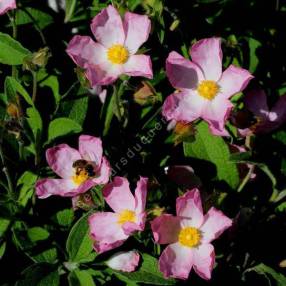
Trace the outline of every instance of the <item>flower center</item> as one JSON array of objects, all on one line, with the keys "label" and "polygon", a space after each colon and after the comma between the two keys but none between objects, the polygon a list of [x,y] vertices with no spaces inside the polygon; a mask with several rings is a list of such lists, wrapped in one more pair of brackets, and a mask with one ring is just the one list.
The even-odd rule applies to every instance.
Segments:
[{"label": "flower center", "polygon": [[73,165],[72,165],[75,171],[75,175],[73,176],[72,177],[73,182],[77,185],[79,185],[83,183],[89,178],[91,178],[95,176],[96,175],[94,169],[93,165],[88,162],[89,161],[83,160],[82,159],[74,162]]},{"label": "flower center", "polygon": [[72,177],[73,182],[77,185],[79,185],[85,182],[89,177],[89,176],[86,170],[81,170],[81,171]]},{"label": "flower center", "polygon": [[127,210],[124,210],[119,214],[118,219],[118,224],[122,225],[123,224],[127,222],[135,222],[136,220],[135,212],[134,212],[130,210],[126,209]]},{"label": "flower center", "polygon": [[128,60],[129,54],[128,50],[123,46],[119,44],[116,44],[112,46],[112,47],[108,49],[107,54],[108,59],[111,63],[116,64],[124,64]]},{"label": "flower center", "polygon": [[195,247],[199,245],[201,239],[201,235],[200,231],[196,228],[192,227],[188,227],[181,229],[178,240],[180,244],[181,244],[184,246],[191,247],[189,248]]},{"label": "flower center", "polygon": [[219,87],[215,81],[209,80],[202,80],[198,86],[197,90],[200,96],[201,96],[209,100],[211,100],[216,96],[219,91]]}]

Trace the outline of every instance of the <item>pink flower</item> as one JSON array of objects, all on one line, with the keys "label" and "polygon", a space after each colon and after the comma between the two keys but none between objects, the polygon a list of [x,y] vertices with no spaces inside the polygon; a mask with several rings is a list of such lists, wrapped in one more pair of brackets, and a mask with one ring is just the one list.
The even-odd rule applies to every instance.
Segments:
[{"label": "pink flower", "polygon": [[139,263],[140,257],[139,253],[137,251],[131,250],[133,251],[123,252],[119,252],[113,255],[106,263],[109,267],[115,270],[117,270],[125,272],[134,272]]},{"label": "pink flower", "polygon": [[62,179],[54,179],[48,178],[39,180],[36,184],[36,193],[39,198],[46,198],[52,195],[57,195],[65,197],[73,197],[85,192],[89,189],[96,185],[105,184],[108,182],[111,170],[109,163],[103,155],[102,144],[101,139],[87,135],[81,135],[79,138],[79,151],[65,144],[61,144],[57,146],[47,149],[46,154],[46,159],[51,169]]},{"label": "pink flower", "polygon": [[190,122],[200,118],[206,120],[209,124],[211,132],[215,135],[228,135],[224,127],[226,121],[232,108],[229,98],[236,93],[244,89],[248,83],[253,77],[247,70],[231,65],[222,73],[222,59],[221,42],[219,38],[210,38],[201,40],[194,44],[191,48],[190,52],[192,61],[186,59],[174,51],[170,53],[167,59],[166,64],[167,75],[173,87],[179,90],[168,97],[164,103],[163,108],[163,115],[169,120],[183,121]]},{"label": "pink flower", "polygon": [[151,225],[155,241],[160,244],[169,244],[162,253],[159,260],[159,266],[165,277],[173,277],[183,279],[187,279],[193,266],[196,273],[203,279],[210,279],[215,260],[214,246],[210,243],[221,235],[225,230],[231,226],[232,221],[221,212],[212,207],[204,217],[203,213],[200,195],[198,189],[194,189],[177,198],[176,204],[177,216],[173,216],[168,214],[161,215],[152,221]]},{"label": "pink flower", "polygon": [[0,0],[0,15],[2,15],[9,11],[9,10],[16,9],[16,1],[14,0]]},{"label": "pink flower", "polygon": [[147,16],[127,12],[122,20],[118,12],[113,6],[110,5],[100,12],[93,20],[91,25],[91,29],[98,42],[94,42],[89,36],[74,36],[67,48],[67,52],[75,63],[86,70],[86,75],[92,86],[98,85],[105,85],[110,84],[116,80],[122,74],[126,74],[132,76],[143,76],[149,78],[153,77],[151,61],[149,56],[135,54],[139,48],[148,38],[150,31],[151,23]]},{"label": "pink flower", "polygon": [[286,120],[286,95],[281,96],[279,99],[270,110],[267,103],[267,98],[265,92],[260,89],[258,90],[253,90],[247,93],[244,100],[246,108],[254,114],[257,122],[249,128],[241,129],[239,131],[242,136],[246,136],[255,133],[266,133],[271,132],[280,127]]},{"label": "pink flower", "polygon": [[140,177],[140,179],[137,183],[137,187],[135,191],[135,196],[133,196],[129,188],[129,184],[127,179],[122,177],[115,177],[113,182],[105,186],[103,193],[105,200],[114,212],[98,212],[92,215],[89,219],[90,230],[91,236],[94,241],[94,248],[99,254],[122,245],[125,240],[135,231],[142,231],[145,226],[145,218],[146,216],[145,209],[147,190],[147,178]]}]

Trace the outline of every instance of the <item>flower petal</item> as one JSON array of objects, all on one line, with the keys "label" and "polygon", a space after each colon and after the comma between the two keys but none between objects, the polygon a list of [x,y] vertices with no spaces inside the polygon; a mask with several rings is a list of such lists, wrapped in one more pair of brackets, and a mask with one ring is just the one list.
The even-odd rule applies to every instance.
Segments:
[{"label": "flower petal", "polygon": [[4,0],[0,1],[0,15],[2,15],[6,13],[7,12],[12,9],[16,9],[17,8],[16,5],[16,1],[14,0]]},{"label": "flower petal", "polygon": [[131,76],[140,76],[145,77],[151,79],[153,78],[152,63],[150,57],[151,56],[143,55],[131,55],[128,60],[123,66],[123,72],[128,75]]},{"label": "flower petal", "polygon": [[81,193],[85,192],[89,189],[95,185],[92,181],[93,180],[88,180],[79,186],[76,186],[71,179],[52,179],[48,178],[46,179],[42,179],[37,181],[35,188],[36,188],[36,193],[39,198],[42,199],[46,198],[52,195],[58,195],[64,197],[73,197]]},{"label": "flower petal", "polygon": [[162,112],[165,117],[169,120],[174,119],[177,121],[182,121],[191,122],[202,116],[204,112],[205,107],[209,101],[200,96],[194,91],[190,90],[184,90],[184,91],[170,95],[165,101],[163,106],[163,110]]},{"label": "flower petal", "polygon": [[89,36],[83,36],[75,35],[69,43],[67,48],[66,51],[76,64],[83,68],[84,68],[87,63],[89,63],[93,64],[100,63],[105,57],[106,59],[106,50],[103,46],[99,44],[94,42]]},{"label": "flower petal", "polygon": [[220,38],[206,38],[208,39],[203,39],[197,42],[191,47],[190,54],[192,58],[192,61],[200,67],[204,73],[205,79],[217,81],[221,77],[222,71],[222,57],[221,42]]},{"label": "flower petal", "polygon": [[178,53],[173,51],[169,55],[166,61],[166,68],[167,76],[170,82],[174,88],[181,89],[193,89],[197,86],[199,81],[203,80],[204,78],[203,74],[201,70],[197,65],[186,59]]},{"label": "flower petal", "polygon": [[155,218],[151,223],[151,227],[153,234],[155,242],[161,244],[167,244],[174,243],[178,241],[178,236],[181,226],[180,224],[181,220],[180,218],[172,215],[166,214],[164,214],[160,216]]},{"label": "flower petal", "polygon": [[90,232],[91,236],[94,241],[94,248],[98,253],[102,253],[106,251],[117,247],[121,245],[128,237],[123,231],[118,222],[118,218],[117,214],[110,212],[97,212],[89,217],[88,223],[89,221]]},{"label": "flower petal", "polygon": [[244,69],[237,67],[233,65],[230,65],[223,73],[221,77],[218,82],[219,87],[220,85],[220,90],[223,95],[224,98],[229,98],[235,94],[241,91],[247,86],[249,82],[253,77],[250,73],[250,72]]},{"label": "flower petal", "polygon": [[201,228],[199,229],[201,230],[203,234],[202,243],[209,243],[213,240],[217,238],[228,228],[232,225],[232,220],[226,216],[220,211],[212,207],[205,216],[204,218],[204,222]]},{"label": "flower petal", "polygon": [[66,179],[72,177],[74,173],[74,170],[72,166],[74,162],[80,159],[82,159],[80,154],[76,149],[72,148],[66,144],[60,144],[60,145],[47,149],[46,154],[46,159],[48,164],[55,173],[61,177]]},{"label": "flower petal", "polygon": [[97,171],[97,177],[93,178],[93,181],[97,184],[104,184],[108,183],[111,172],[111,168],[108,160],[104,157],[102,157],[102,162],[99,169]]},{"label": "flower petal", "polygon": [[111,269],[127,272],[134,272],[139,263],[140,257],[139,253],[137,251],[131,250],[132,251],[124,252],[119,252],[110,257],[106,263]]},{"label": "flower petal", "polygon": [[135,190],[135,205],[136,213],[139,214],[143,212],[144,212],[146,204],[147,190],[148,178],[144,177],[140,177],[139,181],[137,182],[137,186]]},{"label": "flower petal", "polygon": [[107,48],[111,47],[114,44],[119,44],[123,45],[125,40],[125,36],[123,26],[122,20],[117,10],[111,5],[104,9],[98,14],[94,18],[91,25],[91,29],[98,42],[105,46]]},{"label": "flower petal", "polygon": [[194,189],[192,190],[187,192],[182,196],[178,197],[176,201],[176,209],[177,215],[181,217],[190,218],[193,227],[200,227],[203,222],[204,217],[203,214],[202,204],[201,202],[200,193],[198,189]]},{"label": "flower petal", "polygon": [[124,17],[124,21],[123,25],[126,37],[125,41],[125,45],[128,49],[131,54],[135,54],[141,45],[148,39],[151,27],[151,22],[147,16],[128,12],[126,12]]},{"label": "flower petal", "polygon": [[202,278],[206,280],[212,279],[211,278],[211,274],[214,266],[215,258],[215,254],[213,245],[209,244],[201,244],[198,248],[194,248],[193,255],[193,266],[196,273]]},{"label": "flower petal", "polygon": [[94,162],[98,167],[101,164],[103,151],[102,146],[102,142],[100,138],[87,135],[81,135],[79,138],[79,151],[83,159]]},{"label": "flower petal", "polygon": [[268,120],[270,121],[269,128],[267,131],[271,131],[277,128],[281,125],[286,121],[286,95],[282,95],[271,110],[268,115]]},{"label": "flower petal", "polygon": [[193,253],[191,248],[186,247],[182,246],[178,243],[174,243],[167,246],[162,253],[159,259],[159,267],[165,278],[172,277],[182,279],[187,279],[191,270],[193,263]]},{"label": "flower petal", "polygon": [[129,183],[127,179],[123,177],[115,177],[113,181],[104,187],[103,191],[103,195],[107,203],[115,212],[119,213],[124,210],[129,210],[134,211],[135,209],[135,201],[134,197],[131,192],[129,187]]}]

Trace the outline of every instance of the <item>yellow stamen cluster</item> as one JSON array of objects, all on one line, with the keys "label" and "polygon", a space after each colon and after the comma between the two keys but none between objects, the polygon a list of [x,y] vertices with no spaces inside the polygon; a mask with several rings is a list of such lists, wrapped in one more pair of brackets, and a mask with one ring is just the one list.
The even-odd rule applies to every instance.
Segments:
[{"label": "yellow stamen cluster", "polygon": [[123,224],[127,222],[134,222],[132,223],[136,222],[136,217],[135,212],[127,209],[125,210],[123,210],[118,216],[118,224],[122,225]]},{"label": "yellow stamen cluster", "polygon": [[77,185],[79,185],[85,182],[89,177],[88,173],[84,170],[81,171],[77,174],[72,177],[73,182]]},{"label": "yellow stamen cluster", "polygon": [[179,243],[184,246],[190,247],[190,248],[198,246],[200,243],[201,238],[201,234],[199,230],[197,228],[191,227],[186,227],[182,229],[181,228],[178,239]]},{"label": "yellow stamen cluster", "polygon": [[127,49],[122,45],[118,44],[116,44],[114,45],[108,49],[107,53],[107,57],[110,62],[114,64],[122,64],[126,63],[129,57],[129,53]]},{"label": "yellow stamen cluster", "polygon": [[202,80],[198,86],[197,90],[200,96],[204,97],[206,99],[211,100],[216,96],[219,91],[219,87],[217,83],[215,81],[209,80]]}]

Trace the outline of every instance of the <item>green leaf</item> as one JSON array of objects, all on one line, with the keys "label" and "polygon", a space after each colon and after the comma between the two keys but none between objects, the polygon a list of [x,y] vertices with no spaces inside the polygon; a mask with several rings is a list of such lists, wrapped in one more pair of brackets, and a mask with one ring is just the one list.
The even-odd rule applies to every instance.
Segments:
[{"label": "green leaf", "polygon": [[17,186],[19,189],[19,194],[18,201],[19,205],[23,206],[24,208],[27,204],[27,203],[32,197],[34,193],[34,186],[38,176],[30,171],[25,171],[22,175],[18,180],[17,182]]},{"label": "green leaf", "polygon": [[7,97],[8,101],[15,101],[15,100],[17,93],[19,93],[29,105],[34,106],[34,104],[31,98],[23,86],[14,78],[9,76],[10,77],[6,77],[4,85],[5,93]]},{"label": "green leaf", "polygon": [[72,119],[78,123],[78,124],[83,125],[85,119],[87,114],[88,106],[88,97],[87,96],[74,100],[74,102],[71,109],[69,114],[69,118]]},{"label": "green leaf", "polygon": [[159,271],[157,259],[149,255],[144,253],[143,255],[142,253],[142,259],[143,261],[141,267],[136,271],[131,273],[115,271],[116,270],[111,270],[109,271],[113,273],[119,278],[123,276],[127,278],[131,281],[137,283],[142,283],[154,285],[173,285],[177,282],[173,279],[166,279],[164,278],[162,273]]},{"label": "green leaf", "polygon": [[54,22],[53,17],[46,13],[42,11],[33,8],[27,7],[29,8],[24,8],[23,10],[17,9],[16,16],[16,22],[17,26],[22,25],[33,23],[35,23],[39,29],[43,29]]},{"label": "green leaf", "polygon": [[31,54],[31,52],[22,46],[19,42],[15,40],[7,34],[3,33],[0,32],[0,63],[4,64],[13,65],[20,65],[22,64],[25,57]]},{"label": "green leaf", "polygon": [[76,0],[66,0],[65,18],[64,22],[66,23],[70,21],[73,15],[76,5]]},{"label": "green leaf", "polygon": [[253,38],[249,38],[248,42],[249,44],[249,58],[250,56],[249,63],[249,70],[251,73],[255,72],[256,69],[259,63],[259,60],[256,54],[256,50],[261,46],[261,43],[255,39]]},{"label": "green leaf", "polygon": [[73,134],[78,133],[82,131],[82,128],[78,123],[71,119],[62,117],[63,118],[57,118],[50,122],[48,129],[48,143],[60,137]]},{"label": "green leaf", "polygon": [[89,232],[89,228],[87,219],[88,219],[89,214],[87,214],[83,216],[75,223],[70,232],[67,240],[66,247],[67,251],[69,255],[69,261],[72,262],[88,262],[93,261],[96,255],[96,254],[93,249],[93,243],[90,237]]},{"label": "green leaf", "polygon": [[267,280],[269,284],[269,285],[273,285],[270,280],[269,277],[269,276],[275,280],[276,282],[276,286],[285,286],[286,284],[286,277],[280,273],[276,272],[275,270],[268,266],[262,263],[255,266],[244,271],[243,276],[244,281],[245,279],[245,274],[251,272],[255,272],[260,275],[263,275]]},{"label": "green leaf", "polygon": [[5,253],[6,247],[6,242],[3,242],[0,246],[0,260],[1,260]]},{"label": "green leaf", "polygon": [[4,233],[5,233],[9,226],[10,222],[10,220],[4,218],[0,218],[0,237],[2,237]]},{"label": "green leaf", "polygon": [[191,143],[184,143],[184,152],[185,156],[205,160],[211,162],[216,166],[217,174],[217,178],[226,182],[234,189],[238,186],[239,182],[239,175],[237,167],[235,163],[229,160],[230,156],[230,152],[228,147],[223,138],[221,137],[210,134],[207,124],[204,122],[200,122],[197,126],[197,133],[195,137],[195,141]]},{"label": "green leaf", "polygon": [[17,282],[15,286],[28,286],[26,285],[35,286],[60,286],[60,279],[58,271],[53,271],[53,267],[50,265],[46,263],[37,263],[27,268],[23,271],[22,275],[24,275],[24,278]]},{"label": "green leaf", "polygon": [[56,213],[56,218],[59,225],[64,226],[69,226],[72,222],[74,218],[74,213],[72,209],[65,209]]},{"label": "green leaf", "polygon": [[43,262],[52,263],[56,262],[57,258],[57,252],[56,248],[52,248],[47,250],[46,250],[41,253],[37,255],[34,255],[33,258],[36,262]]},{"label": "green leaf", "polygon": [[41,139],[42,130],[43,126],[42,120],[40,114],[36,108],[34,107],[29,107],[31,108],[27,108],[26,112],[28,117],[26,119],[31,129],[34,136],[34,137],[35,142],[37,146]]},{"label": "green leaf", "polygon": [[33,242],[44,240],[46,240],[49,236],[50,235],[48,231],[45,229],[41,227],[33,227],[28,229],[27,234],[30,240]]},{"label": "green leaf", "polygon": [[93,286],[97,285],[95,284],[91,274],[86,270],[79,270],[77,269],[70,273],[68,280],[69,278],[69,285],[72,286]]},{"label": "green leaf", "polygon": [[[110,127],[111,122],[114,116],[114,112],[116,101],[116,91],[114,88],[114,91],[111,97],[109,98],[107,97],[104,104],[102,108],[102,114],[105,113],[104,124],[104,129],[103,134],[104,136],[107,135]],[[106,109],[106,114],[105,112]]]}]

